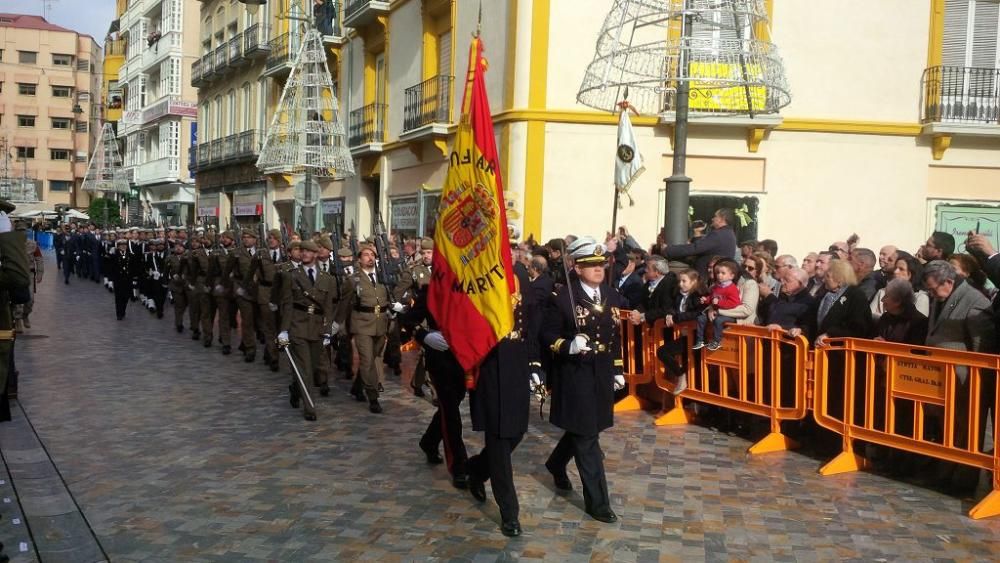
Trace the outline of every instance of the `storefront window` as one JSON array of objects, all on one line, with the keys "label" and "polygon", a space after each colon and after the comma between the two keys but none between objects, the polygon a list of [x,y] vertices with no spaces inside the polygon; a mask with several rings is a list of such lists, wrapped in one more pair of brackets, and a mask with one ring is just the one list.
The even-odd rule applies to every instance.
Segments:
[{"label": "storefront window", "polygon": [[325,229],[331,233],[340,236],[344,231],[344,198],[337,198],[333,199],[327,199],[320,202],[322,223],[319,228]]},{"label": "storefront window", "polygon": [[441,191],[430,191],[422,190],[420,199],[421,211],[420,215],[421,219],[420,232],[422,237],[433,237],[436,223],[441,195]]},{"label": "storefront window", "polygon": [[401,238],[414,238],[418,235],[419,222],[418,201],[417,197],[411,196],[390,199],[390,228],[391,232],[397,239]]}]

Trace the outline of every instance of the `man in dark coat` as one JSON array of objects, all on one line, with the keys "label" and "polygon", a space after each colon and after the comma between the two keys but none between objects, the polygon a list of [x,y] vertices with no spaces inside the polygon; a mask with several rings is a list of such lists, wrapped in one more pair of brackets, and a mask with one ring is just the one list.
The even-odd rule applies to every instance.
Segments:
[{"label": "man in dark coat", "polygon": [[619,330],[621,297],[604,282],[606,261],[603,248],[591,237],[581,237],[566,250],[575,263],[573,279],[553,296],[543,322],[541,340],[555,356],[550,376],[552,401],[550,421],[566,431],[545,464],[559,490],[572,490],[566,471],[569,461],[575,458],[582,482],[586,512],[595,519],[610,524],[618,519],[611,507],[599,439],[600,432],[613,426],[614,389],[624,387]]},{"label": "man in dark coat", "polygon": [[514,328],[510,334],[499,342],[480,364],[474,390],[470,394],[470,409],[474,430],[485,432],[485,446],[481,453],[470,458],[468,463],[470,492],[480,503],[486,499],[484,482],[490,480],[492,493],[501,513],[501,531],[506,537],[520,536],[519,505],[513,481],[511,455],[527,431],[530,408],[530,366],[538,361],[538,348],[529,344],[538,340],[539,323],[531,323],[530,317],[540,316],[538,306],[529,307],[521,298],[520,291],[514,297]]},{"label": "man in dark coat", "polygon": [[716,211],[711,220],[713,230],[706,235],[688,244],[668,245],[664,247],[664,256],[669,259],[673,258],[696,257],[695,268],[704,279],[708,279],[708,266],[710,259],[714,256],[730,259],[735,259],[737,246],[735,233],[732,226],[735,220],[735,215],[732,209],[723,208]]},{"label": "man in dark coat", "polygon": [[116,244],[117,249],[112,259],[112,269],[110,273],[113,281],[116,310],[116,316],[119,321],[124,319],[128,302],[132,295],[132,281],[137,275],[137,263],[135,258],[127,252],[128,242],[121,238]]}]

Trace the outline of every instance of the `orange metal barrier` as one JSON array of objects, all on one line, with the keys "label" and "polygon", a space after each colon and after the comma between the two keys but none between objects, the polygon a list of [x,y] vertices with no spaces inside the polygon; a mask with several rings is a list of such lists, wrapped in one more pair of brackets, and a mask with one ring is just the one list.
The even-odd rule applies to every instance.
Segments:
[{"label": "orange metal barrier", "polygon": [[[807,389],[808,341],[802,336],[794,338],[787,336],[784,331],[744,325],[727,325],[720,350],[712,351],[703,348],[697,363],[688,355],[688,389],[675,399],[674,407],[657,420],[657,424],[675,424],[688,422],[679,399],[688,399],[768,418],[770,422],[770,433],[751,447],[748,453],[757,454],[794,449],[798,445],[781,433],[780,423],[784,420],[801,420],[808,415]],[[694,326],[681,326],[674,329],[691,340],[694,332]],[[663,343],[662,329],[653,343],[654,357],[656,347]],[[785,394],[791,395],[791,400],[786,400]]]},{"label": "orange metal barrier", "polygon": [[643,344],[649,342],[648,334],[648,328],[646,324],[634,325],[628,320],[630,310],[621,310],[619,322],[623,364],[623,372],[629,394],[614,405],[614,413],[641,410],[646,406],[644,401],[637,395],[637,389],[639,385],[647,384],[653,381],[649,368],[656,364],[655,348],[651,359],[649,355],[649,347]]},{"label": "orange metal barrier", "polygon": [[[1000,439],[996,417],[999,409],[997,375],[1000,368],[1000,356],[858,339],[832,339],[828,347],[816,349],[814,415],[818,424],[843,436],[843,452],[820,469],[820,474],[829,475],[862,469],[868,462],[854,451],[854,441],[859,440],[920,454],[993,472],[993,491],[968,512],[971,518],[977,519],[1000,515]],[[980,443],[985,433],[986,410],[991,407],[993,412],[992,451]],[[839,400],[843,393],[842,410]]]}]

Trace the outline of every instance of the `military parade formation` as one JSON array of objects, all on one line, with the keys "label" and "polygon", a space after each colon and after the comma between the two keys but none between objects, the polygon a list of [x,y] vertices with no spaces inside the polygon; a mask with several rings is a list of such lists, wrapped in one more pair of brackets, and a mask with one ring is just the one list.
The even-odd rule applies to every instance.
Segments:
[{"label": "military parade formation", "polygon": [[[611,425],[614,393],[620,382],[621,365],[616,294],[602,286],[606,260],[601,246],[588,236],[574,241],[566,250],[570,284],[559,283],[552,294],[514,293],[515,328],[496,345],[475,371],[462,369],[427,305],[433,270],[434,242],[427,238],[406,246],[402,256],[380,228],[368,241],[317,233],[310,240],[274,229],[215,230],[198,228],[131,228],[103,231],[94,225],[66,225],[55,237],[56,256],[64,285],[76,280],[100,283],[114,296],[116,319],[124,320],[130,304],[158,318],[172,318],[176,331],[207,348],[218,346],[223,356],[231,356],[235,347],[246,364],[261,360],[271,372],[281,371],[282,357],[289,373],[288,403],[308,421],[317,421],[317,396],[328,397],[335,372],[352,381],[349,394],[375,415],[384,411],[379,397],[386,387],[385,373],[400,373],[401,348],[417,350],[410,390],[418,397],[430,396],[437,409],[417,444],[430,464],[446,463],[454,487],[468,490],[477,501],[486,501],[485,482],[489,482],[502,516],[503,534],[521,534],[510,456],[527,431],[532,395],[551,395],[551,422],[566,432],[545,464],[558,490],[573,490],[565,468],[574,458],[582,478],[586,512],[604,523],[617,520],[610,506],[598,435]],[[469,456],[463,441],[461,404],[468,395],[473,430],[485,432],[483,452]],[[519,288],[529,286],[528,277],[517,270]],[[544,364],[551,372],[547,378],[540,368]],[[541,376],[548,389],[535,385]]]}]

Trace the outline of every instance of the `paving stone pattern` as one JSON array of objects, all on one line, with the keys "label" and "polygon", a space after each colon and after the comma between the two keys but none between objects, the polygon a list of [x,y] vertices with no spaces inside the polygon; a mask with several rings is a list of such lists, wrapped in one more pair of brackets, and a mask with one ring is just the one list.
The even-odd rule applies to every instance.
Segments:
[{"label": "paving stone pattern", "polygon": [[[498,533],[499,513],[491,500],[482,506],[451,486],[443,466],[428,467],[415,443],[432,413],[432,405],[405,392],[397,377],[387,376],[384,415],[372,415],[347,395],[347,382],[338,376],[330,398],[317,398],[319,421],[310,424],[286,403],[287,376],[202,346],[132,304],[124,322],[115,321],[112,296],[96,284],[73,279],[68,287],[58,282],[51,263],[32,316],[33,336],[19,342],[20,401],[111,561],[404,561],[413,560],[664,561],[995,560],[1000,552],[1000,520],[974,522],[964,515],[971,503],[866,472],[820,478],[817,460],[792,452],[747,459],[748,442],[701,427],[655,428],[649,413],[623,414],[602,438],[617,525],[601,524],[586,517],[575,468],[570,469],[576,490],[567,496],[556,492],[542,464],[560,433],[533,412],[530,432],[514,455],[514,471],[522,508],[523,537],[509,540]],[[470,452],[479,450],[481,436],[466,432]]]}]

